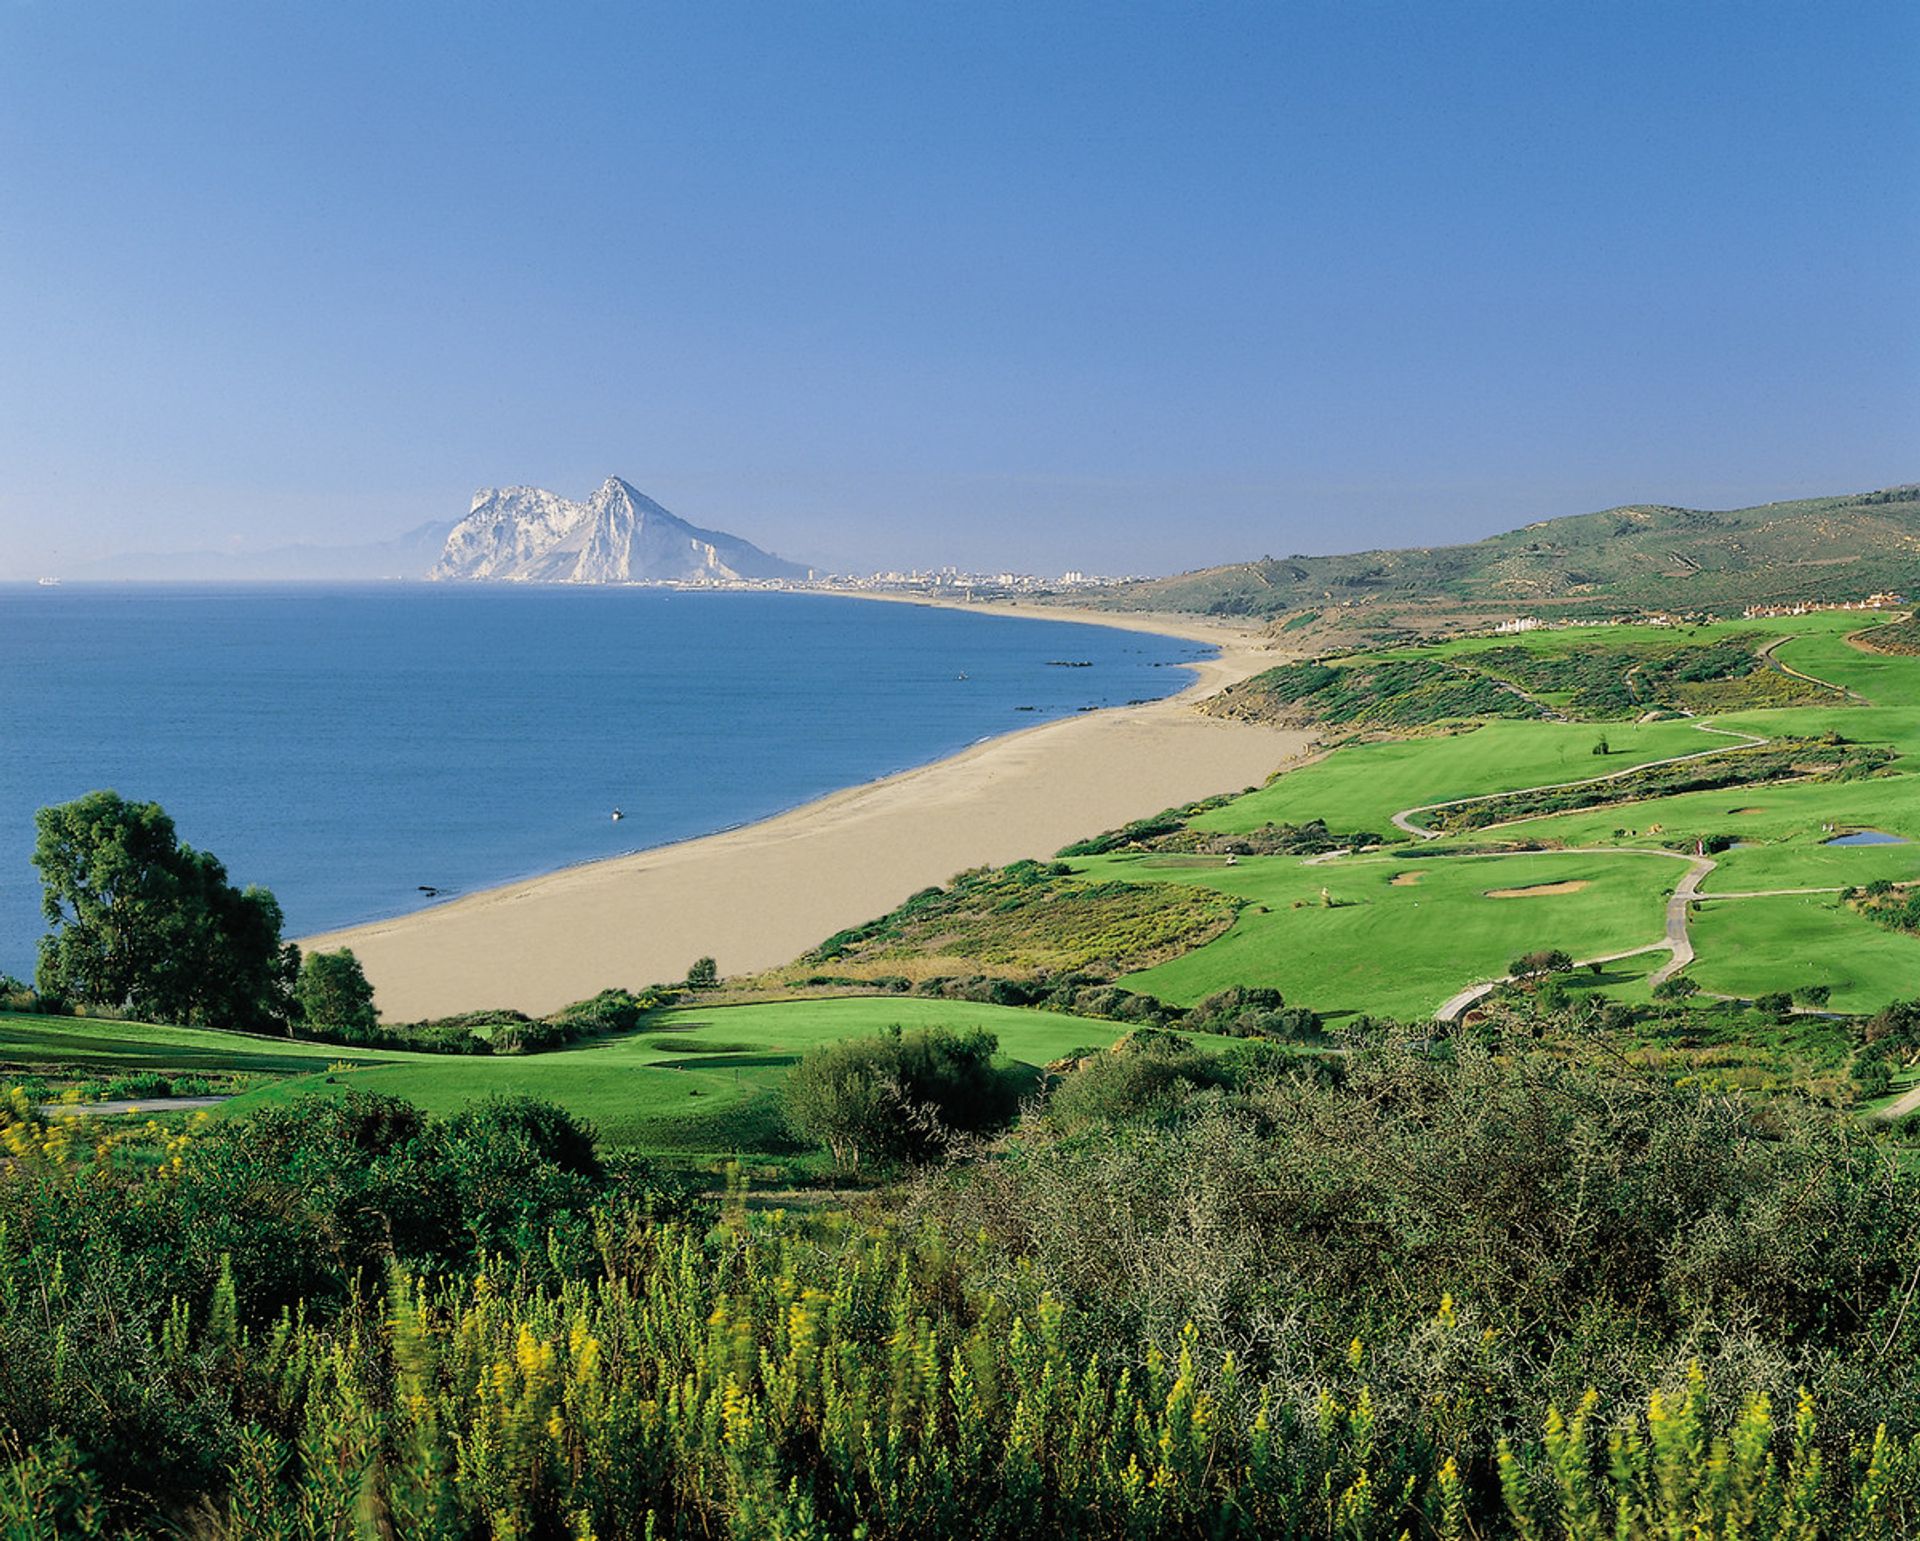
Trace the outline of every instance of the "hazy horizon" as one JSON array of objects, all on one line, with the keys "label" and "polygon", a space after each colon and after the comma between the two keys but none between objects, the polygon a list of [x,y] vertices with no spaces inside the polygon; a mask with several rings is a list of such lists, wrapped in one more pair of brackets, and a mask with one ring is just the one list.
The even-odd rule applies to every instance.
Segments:
[{"label": "hazy horizon", "polygon": [[1920,13],[1909,7],[1214,6],[901,8],[877,4],[578,7],[557,15],[451,7],[63,6],[16,0],[0,20],[0,577],[63,571],[111,554],[367,544],[464,513],[474,487],[526,483],[578,497],[617,474],[686,519],[826,569],[926,566],[1163,573],[1271,554],[1447,543],[1630,502],[1725,508],[1910,482],[1920,441],[1920,314],[1908,256],[1920,219],[1920,120],[1905,106],[1920,71]]}]

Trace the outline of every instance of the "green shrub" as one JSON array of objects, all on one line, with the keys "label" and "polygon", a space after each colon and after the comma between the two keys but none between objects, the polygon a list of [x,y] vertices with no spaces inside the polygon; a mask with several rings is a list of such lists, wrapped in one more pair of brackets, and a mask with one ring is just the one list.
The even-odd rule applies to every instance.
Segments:
[{"label": "green shrub", "polygon": [[1014,1078],[993,1066],[998,1040],[982,1028],[959,1033],[941,1026],[905,1032],[896,1027],[883,1036],[842,1041],[808,1052],[789,1075],[782,1092],[786,1118],[798,1136],[825,1147],[844,1170],[928,1160],[943,1154],[958,1135],[986,1133],[1003,1126],[1018,1109],[1019,1090]]}]

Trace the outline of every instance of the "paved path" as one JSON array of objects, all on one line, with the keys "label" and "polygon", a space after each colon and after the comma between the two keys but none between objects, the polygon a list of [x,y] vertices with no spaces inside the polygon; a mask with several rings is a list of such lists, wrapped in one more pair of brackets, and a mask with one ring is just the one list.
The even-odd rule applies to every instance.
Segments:
[{"label": "paved path", "polygon": [[1874,1113],[1873,1116],[1879,1119],[1890,1121],[1900,1118],[1920,1108],[1920,1084],[1916,1084],[1903,1093],[1892,1103]]},{"label": "paved path", "polygon": [[[1495,980],[1478,982],[1448,998],[1434,1013],[1435,1020],[1444,1023],[1454,1023],[1463,1013],[1502,985],[1511,982],[1515,976],[1507,975]],[[1585,968],[1595,964],[1603,964],[1666,949],[1666,942],[1656,942],[1636,948],[1577,961],[1575,968]]]},{"label": "paved path", "polygon": [[[1775,651],[1785,643],[1799,638],[1793,634],[1787,634],[1768,642],[1757,650],[1759,656],[1770,666],[1787,675],[1822,687],[1843,697],[1864,705],[1871,705],[1867,698],[1848,687],[1811,675],[1778,660],[1774,655]],[[1854,634],[1848,634],[1845,640],[1850,642]]]},{"label": "paved path", "polygon": [[230,1096],[185,1096],[142,1099],[99,1101],[87,1103],[58,1103],[41,1105],[38,1110],[44,1116],[60,1118],[188,1111],[212,1108],[230,1100]]},{"label": "paved path", "polygon": [[[1391,822],[1404,832],[1426,840],[1439,839],[1444,832],[1431,830],[1412,822],[1416,815],[1535,792],[1573,789],[1625,778],[1651,768],[1688,762],[1730,752],[1725,746],[1640,763],[1622,770],[1587,778],[1451,799],[1406,809],[1391,816]],[[1730,729],[1719,728],[1703,722],[1695,725],[1699,731],[1741,740],[1734,748],[1759,747],[1771,741],[1767,738]]]},{"label": "paved path", "polygon": [[[1568,848],[1562,853],[1599,856],[1621,854],[1651,855],[1686,861],[1690,866],[1667,901],[1664,940],[1628,949],[1575,961],[1578,969],[1657,951],[1669,951],[1670,959],[1650,976],[1650,984],[1659,984],[1691,963],[1696,956],[1687,930],[1688,907],[1698,896],[1698,886],[1718,865],[1710,858],[1657,848],[1617,847]],[[1516,976],[1509,974],[1496,979],[1476,983],[1448,998],[1434,1013],[1437,1021],[1450,1022],[1499,986],[1511,982]]]},{"label": "paved path", "polygon": [[[1841,887],[1799,888],[1703,894],[1700,887],[1718,865],[1711,857],[1655,848],[1617,847],[1568,848],[1566,854],[1598,855],[1624,853],[1657,855],[1689,861],[1689,869],[1676,886],[1666,905],[1664,941],[1576,962],[1582,968],[1666,949],[1670,958],[1648,978],[1651,985],[1659,985],[1690,965],[1697,957],[1689,933],[1690,906],[1702,900],[1741,900],[1845,891]],[[1447,800],[1406,809],[1390,816],[1398,829],[1421,840],[1438,839],[1442,833],[1412,822],[1418,815],[1531,792],[1574,789],[1620,779],[1654,767],[1683,763],[1730,752],[1723,747],[1645,762],[1619,771],[1576,780]],[[1514,976],[1476,983],[1448,998],[1434,1014],[1437,1021],[1451,1022]],[[1786,634],[1763,645],[1757,653],[1771,667],[1865,704],[1865,698],[1838,684],[1805,673],[1774,658],[1774,651],[1793,637]],[[1740,740],[1736,747],[1758,747],[1772,741],[1765,737],[1701,722],[1695,724],[1699,731]],[[1920,1107],[1920,1086],[1915,1087],[1882,1115],[1891,1118]]]},{"label": "paved path", "polygon": [[[1657,985],[1691,964],[1697,956],[1688,929],[1690,905],[1699,902],[1746,900],[1810,894],[1846,892],[1844,887],[1793,888],[1725,893],[1700,893],[1699,886],[1717,865],[1711,858],[1645,848],[1571,848],[1567,853],[1598,855],[1621,851],[1671,856],[1690,861],[1690,869],[1675,889],[1666,906],[1664,940],[1625,951],[1576,961],[1577,970],[1655,951],[1670,951],[1670,960],[1648,977],[1650,985]],[[1507,975],[1495,980],[1477,983],[1447,999],[1434,1014],[1436,1020],[1450,1023],[1500,985],[1511,982],[1517,976]],[[1916,1106],[1920,1106],[1920,1086],[1913,1091]]]}]

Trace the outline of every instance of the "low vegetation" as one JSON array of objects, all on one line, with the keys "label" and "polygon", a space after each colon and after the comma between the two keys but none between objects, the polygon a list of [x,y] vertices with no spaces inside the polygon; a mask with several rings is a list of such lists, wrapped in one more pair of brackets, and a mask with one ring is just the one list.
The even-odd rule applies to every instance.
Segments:
[{"label": "low vegetation", "polygon": [[1909,615],[1898,621],[1862,630],[1853,634],[1850,640],[1857,646],[1870,652],[1899,657],[1920,656],[1920,616]]},{"label": "low vegetation", "polygon": [[[1920,1534],[1920,1172],[1899,1103],[1920,1073],[1912,852],[1822,843],[1864,825],[1918,834],[1900,754],[1916,741],[1895,653],[1868,658],[1827,622],[1798,662],[1897,709],[1795,701],[1749,630],[1537,638],[1303,667],[1280,688],[1346,731],[1432,734],[1341,750],[1254,793],[1171,810],[1039,861],[961,875],[761,981],[721,980],[707,959],[668,989],[608,991],[539,1020],[510,1010],[383,1026],[350,953],[277,958],[264,994],[215,863],[163,838],[158,809],[87,801],[60,811],[63,944],[107,1014],[0,1017],[0,1533],[38,1537],[914,1537],[1709,1538]],[[1766,745],[1652,767],[1708,743],[1681,721],[1581,726],[1541,714],[1639,715],[1694,691],[1745,692]],[[1653,987],[1677,854],[1706,849],[1725,866],[1690,913],[1695,961]],[[238,1092],[214,1114],[89,1121],[40,1111],[70,1096],[148,1098]],[[1443,834],[1529,817],[1527,837],[1369,849],[1394,811],[1462,797],[1429,817]],[[221,978],[180,990],[163,946],[128,973],[103,937],[154,917]],[[1520,715],[1444,736],[1429,715],[1470,687]],[[1509,974],[1455,1026],[1423,1021],[1449,991]],[[1630,771],[1592,788],[1522,791],[1609,765]],[[116,1020],[151,999],[195,1027]]]},{"label": "low vegetation", "polygon": [[1876,1142],[1816,1111],[1742,1103],[1625,1069],[1616,1055],[1467,1042],[1439,1057],[1388,1038],[1341,1059],[1294,1060],[1152,1040],[1068,1070],[992,1160],[939,1165],[857,1221],[690,1195],[648,1167],[600,1161],[579,1123],[532,1103],[496,1104],[444,1121],[381,1097],[298,1103],[243,1119],[85,1143],[13,1106],[0,1185],[0,1523],[25,1536],[431,1535],[656,1537],[1265,1536],[1368,1538],[1617,1534],[1888,1536],[1920,1521],[1920,1324],[1902,1307],[1920,1228],[1920,1184]]},{"label": "low vegetation", "polygon": [[1419,659],[1376,661],[1363,656],[1336,663],[1304,662],[1277,666],[1227,688],[1203,704],[1203,709],[1215,715],[1248,720],[1331,726],[1351,731],[1405,730],[1463,718],[1540,718],[1548,715],[1546,709],[1493,677],[1435,660]]},{"label": "low vegetation", "polygon": [[1014,975],[1087,971],[1108,978],[1203,944],[1228,929],[1239,906],[1231,898],[1211,891],[1075,881],[1067,864],[1027,862],[959,874],[948,887],[926,889],[878,920],[836,934],[800,961],[802,969],[829,966],[848,980],[891,975],[919,979],[960,972]]},{"label": "low vegetation", "polygon": [[1745,709],[1830,702],[1835,693],[1819,684],[1769,668],[1759,649],[1769,638],[1756,632],[1731,632],[1700,642],[1675,638],[1616,645],[1589,643],[1563,647],[1489,646],[1451,654],[1454,663],[1508,680],[1533,695],[1550,695],[1561,710],[1587,719],[1636,716],[1650,709],[1680,707],[1696,711]]},{"label": "low vegetation", "polygon": [[1516,610],[1600,617],[1643,611],[1738,610],[1750,603],[1818,602],[1915,587],[1911,540],[1920,487],[1906,486],[1718,512],[1643,504],[1536,522],[1471,544],[1320,556],[1272,557],[1102,590],[1097,602],[1104,607],[1274,618],[1313,609],[1325,620],[1379,631],[1441,615],[1511,616]]},{"label": "low vegetation", "polygon": [[1894,754],[1881,746],[1849,744],[1832,734],[1825,740],[1781,740],[1670,764],[1645,766],[1604,780],[1495,795],[1423,812],[1420,820],[1435,831],[1464,831],[1578,810],[1796,779],[1849,780],[1880,773],[1890,765]]}]

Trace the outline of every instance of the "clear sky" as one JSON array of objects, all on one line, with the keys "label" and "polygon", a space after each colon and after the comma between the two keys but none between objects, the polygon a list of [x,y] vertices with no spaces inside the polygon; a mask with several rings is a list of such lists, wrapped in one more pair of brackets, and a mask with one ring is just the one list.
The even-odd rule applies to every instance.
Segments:
[{"label": "clear sky", "polygon": [[829,3],[549,4],[0,0],[0,572],[19,576],[112,551],[374,539],[463,512],[475,486],[527,482],[579,496],[615,472],[685,516],[827,566],[924,563],[1159,572],[1262,554],[1468,539],[1533,518],[1643,500],[1721,507],[1920,478],[1920,5],[1529,1],[1506,3]]}]

